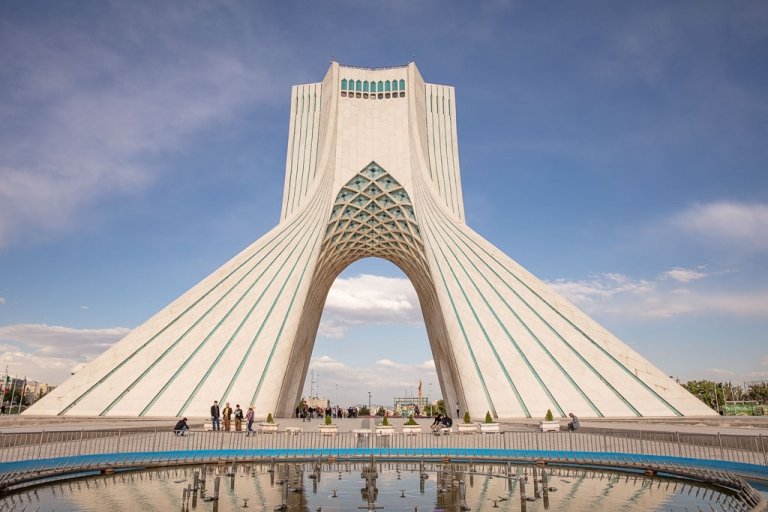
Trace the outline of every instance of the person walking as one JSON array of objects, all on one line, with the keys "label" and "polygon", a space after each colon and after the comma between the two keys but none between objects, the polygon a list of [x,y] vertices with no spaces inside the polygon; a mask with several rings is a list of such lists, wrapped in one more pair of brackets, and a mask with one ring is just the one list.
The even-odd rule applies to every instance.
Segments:
[{"label": "person walking", "polygon": [[214,401],[210,409],[211,418],[212,422],[212,431],[221,431],[220,418],[220,409],[218,405],[218,401]]},{"label": "person walking", "polygon": [[237,404],[234,412],[235,422],[235,431],[239,431],[238,432],[242,431],[242,423],[244,416],[243,410],[241,408],[239,404]]},{"label": "person walking", "polygon": [[231,420],[233,411],[228,401],[222,411],[224,430],[229,432],[231,429]]},{"label": "person walking", "polygon": [[249,436],[253,434],[255,434],[252,427],[254,422],[254,410],[252,405],[251,407],[249,407],[245,417],[247,424],[247,431],[246,435]]}]

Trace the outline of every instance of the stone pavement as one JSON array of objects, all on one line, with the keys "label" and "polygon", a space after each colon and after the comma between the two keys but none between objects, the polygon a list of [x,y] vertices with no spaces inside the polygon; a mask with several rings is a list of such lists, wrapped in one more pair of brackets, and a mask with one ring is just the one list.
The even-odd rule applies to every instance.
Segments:
[{"label": "stone pavement", "polygon": [[[582,419],[581,426],[583,431],[614,430],[692,433],[708,434],[757,435],[768,436],[768,417],[710,417],[700,418]],[[80,418],[9,416],[0,416],[0,432],[8,433],[49,431],[98,430],[128,429],[137,430],[171,429],[178,418]],[[381,418],[333,419],[341,432],[350,432],[356,429],[372,428],[374,422],[379,423]],[[288,427],[300,427],[307,432],[316,432],[323,419],[317,418],[310,421],[294,418],[277,418],[280,430],[284,430]],[[501,431],[537,431],[538,420],[528,419],[500,421]],[[193,430],[201,429],[205,418],[190,418],[189,423]],[[421,418],[416,420],[426,432],[432,423],[432,418]],[[399,427],[406,421],[402,418],[390,418],[390,423]],[[567,423],[567,419],[560,419],[562,429]],[[260,417],[256,422],[264,420]]]}]

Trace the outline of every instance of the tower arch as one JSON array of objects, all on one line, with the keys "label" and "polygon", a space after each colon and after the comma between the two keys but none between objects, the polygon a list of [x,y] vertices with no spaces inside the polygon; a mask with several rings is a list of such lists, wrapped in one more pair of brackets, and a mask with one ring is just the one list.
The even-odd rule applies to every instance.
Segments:
[{"label": "tower arch", "polygon": [[359,260],[373,257],[387,260],[399,268],[413,284],[421,307],[441,389],[448,390],[449,402],[458,401],[457,382],[457,367],[450,346],[442,341],[449,338],[430,274],[414,206],[405,188],[388,172],[375,162],[371,162],[342,186],[336,195],[325,231],[319,258],[311,283],[307,303],[299,323],[300,327],[281,389],[277,409],[278,414],[289,415],[299,400],[327,295],[335,279],[349,266]]},{"label": "tower arch", "polygon": [[[413,283],[419,300],[444,400],[479,418],[488,411],[497,418],[542,417],[549,408],[562,417],[571,411],[582,417],[620,417],[706,415],[716,414],[668,376],[465,224],[458,149],[454,87],[425,83],[414,63],[394,68],[364,69],[332,63],[322,82],[293,86],[286,160],[283,207],[278,224],[31,407],[23,414],[79,416],[205,417],[213,400],[253,405],[259,414],[290,415],[301,391],[326,297],[335,278],[350,264],[365,257],[381,257],[398,266]],[[358,91],[377,81],[383,84],[388,101],[360,101]]]}]

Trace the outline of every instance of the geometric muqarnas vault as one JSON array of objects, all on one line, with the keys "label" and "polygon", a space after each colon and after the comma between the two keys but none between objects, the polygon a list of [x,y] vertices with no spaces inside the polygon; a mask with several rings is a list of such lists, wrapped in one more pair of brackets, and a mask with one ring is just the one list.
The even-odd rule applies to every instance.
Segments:
[{"label": "geometric muqarnas vault", "polygon": [[489,411],[496,418],[542,417],[548,408],[561,417],[572,411],[583,417],[627,417],[704,415],[715,414],[666,375],[467,226],[465,222],[458,156],[455,94],[452,87],[425,83],[414,63],[399,67],[375,69],[343,66],[333,62],[322,82],[293,87],[282,214],[278,225],[127,336],[29,409],[28,414],[78,416],[205,416],[213,399],[254,405],[258,414],[289,415],[300,397],[326,296],[336,276],[358,258],[381,257],[397,265],[413,283],[419,299],[444,399],[479,418]]}]

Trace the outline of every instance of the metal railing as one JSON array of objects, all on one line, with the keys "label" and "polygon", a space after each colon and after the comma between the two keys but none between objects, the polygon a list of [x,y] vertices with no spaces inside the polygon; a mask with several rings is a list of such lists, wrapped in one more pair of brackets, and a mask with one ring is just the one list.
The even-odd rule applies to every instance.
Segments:
[{"label": "metal railing", "polygon": [[768,480],[768,444],[763,436],[713,435],[633,431],[554,432],[550,433],[508,431],[498,434],[444,435],[399,433],[384,435],[361,431],[326,435],[319,432],[259,434],[249,436],[242,432],[217,432],[195,431],[181,437],[166,429],[146,430],[118,429],[114,430],[46,431],[34,433],[0,434],[0,493],[15,492],[27,486],[96,470],[104,472],[121,467],[130,468],[202,463],[259,460],[351,460],[374,459],[467,460],[536,462],[540,461],[640,469],[677,474],[734,488],[756,510],[764,510],[765,500],[740,478],[728,475],[733,471],[742,475],[757,475]]},{"label": "metal railing", "polygon": [[753,436],[716,434],[712,435],[638,431],[553,432],[549,433],[507,431],[500,434],[442,435],[423,434],[409,435],[401,433],[381,435],[346,432],[335,435],[324,435],[319,432],[260,434],[247,436],[242,432],[215,432],[195,431],[179,437],[167,430],[141,431],[119,429],[114,430],[46,431],[34,433],[0,434],[0,463],[103,454],[159,453],[170,452],[226,452],[261,451],[278,457],[280,451],[293,456],[318,456],[360,452],[372,453],[378,456],[394,455],[405,456],[417,452],[436,455],[462,452],[465,456],[490,457],[512,450],[525,452],[602,453],[644,455],[733,462],[768,466],[768,440],[762,435]]}]

